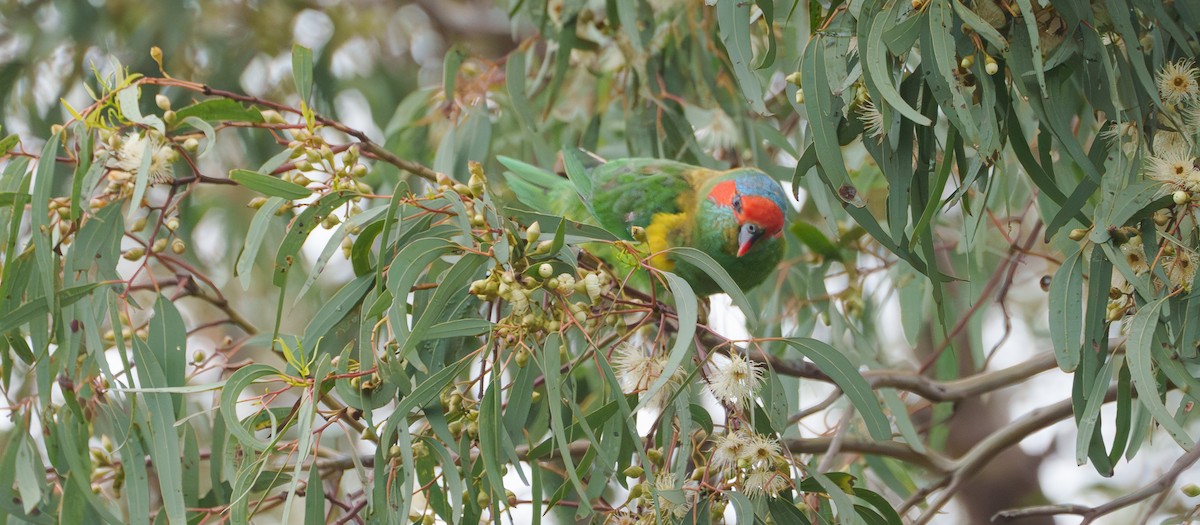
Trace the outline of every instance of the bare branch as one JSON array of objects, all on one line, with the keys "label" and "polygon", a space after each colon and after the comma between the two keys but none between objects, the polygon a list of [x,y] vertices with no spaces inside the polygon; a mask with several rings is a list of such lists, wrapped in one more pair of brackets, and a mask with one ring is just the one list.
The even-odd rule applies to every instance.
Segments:
[{"label": "bare branch", "polygon": [[[1040,408],[1031,412],[989,436],[974,447],[966,454],[954,462],[951,475],[936,483],[947,486],[913,524],[922,525],[930,522],[955,495],[965,482],[981,470],[988,463],[1004,450],[1017,444],[1030,435],[1073,415],[1072,401],[1068,399]],[[1107,391],[1104,402],[1110,402],[1116,399],[1117,389],[1115,385]]]},{"label": "bare branch", "polygon": [[[1031,377],[1054,368],[1055,360],[1053,353],[1046,352],[1005,369],[981,373],[952,381],[937,381],[910,370],[871,370],[862,374],[874,388],[893,388],[917,394],[931,401],[940,402],[964,399],[1017,384]],[[751,358],[769,365],[774,371],[783,375],[811,379],[826,382],[833,382],[829,377],[810,362],[797,359],[784,359],[772,356],[763,357],[760,353],[751,352]]]},{"label": "bare branch", "polygon": [[1200,446],[1195,446],[1177,459],[1170,469],[1153,481],[1135,491],[1095,507],[1090,507],[1079,505],[1054,505],[1031,507],[1003,511],[993,516],[992,521],[1008,521],[1026,516],[1070,514],[1084,516],[1081,525],[1091,523],[1098,518],[1126,507],[1156,496],[1160,496],[1172,487],[1182,472],[1200,460]]}]

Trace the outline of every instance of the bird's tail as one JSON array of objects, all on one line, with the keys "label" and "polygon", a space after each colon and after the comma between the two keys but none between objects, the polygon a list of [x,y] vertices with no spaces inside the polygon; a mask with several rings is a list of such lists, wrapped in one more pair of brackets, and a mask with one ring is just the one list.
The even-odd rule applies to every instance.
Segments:
[{"label": "bird's tail", "polygon": [[499,162],[506,167],[505,180],[517,199],[533,210],[566,217],[576,220],[586,220],[590,212],[586,205],[590,199],[590,184],[588,173],[595,167],[604,163],[603,159],[583,150],[564,150],[563,158],[568,177],[564,177],[555,173],[510,157],[498,156]]},{"label": "bird's tail", "polygon": [[572,194],[571,184],[569,180],[551,172],[538,167],[510,157],[498,156],[498,161],[509,170],[505,172],[505,181],[518,200],[537,211],[561,214],[567,210],[554,209],[551,205]]}]

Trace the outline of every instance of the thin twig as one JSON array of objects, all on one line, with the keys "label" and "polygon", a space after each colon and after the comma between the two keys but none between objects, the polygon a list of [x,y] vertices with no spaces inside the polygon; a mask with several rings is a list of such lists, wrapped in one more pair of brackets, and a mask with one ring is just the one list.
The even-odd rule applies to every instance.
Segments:
[{"label": "thin twig", "polygon": [[1200,460],[1200,445],[1194,447],[1178,458],[1169,470],[1156,479],[1137,490],[1098,506],[1090,507],[1073,504],[1036,506],[1002,511],[993,516],[992,521],[1010,521],[1022,517],[1069,514],[1083,517],[1082,525],[1091,523],[1098,518],[1150,498],[1161,495],[1171,488],[1182,472]]}]

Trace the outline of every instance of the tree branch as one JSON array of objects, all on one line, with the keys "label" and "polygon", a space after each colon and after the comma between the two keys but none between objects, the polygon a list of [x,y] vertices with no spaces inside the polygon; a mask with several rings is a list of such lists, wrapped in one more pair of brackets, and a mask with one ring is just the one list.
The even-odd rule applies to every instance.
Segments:
[{"label": "tree branch", "polygon": [[[1052,352],[1046,352],[1007,368],[981,373],[951,381],[938,381],[909,370],[874,370],[863,372],[862,376],[875,388],[892,388],[913,393],[934,402],[954,401],[976,396],[1016,384],[1055,367],[1056,362]],[[764,356],[760,353],[750,352],[750,356],[753,360],[766,364],[778,374],[833,383],[832,379],[811,362],[798,359],[785,359],[773,356]],[[710,348],[733,343],[710,332],[701,338],[710,341]]]},{"label": "tree branch", "polygon": [[1200,446],[1195,446],[1178,458],[1169,470],[1158,478],[1135,491],[1095,507],[1090,507],[1074,504],[1037,506],[1003,511],[993,516],[992,521],[1008,521],[1028,516],[1070,514],[1084,517],[1081,525],[1092,523],[1095,519],[1163,493],[1171,488],[1182,472],[1200,460]]},{"label": "tree branch", "polygon": [[[1050,426],[1073,415],[1072,401],[1067,399],[1051,405],[1036,409],[987,437],[959,459],[955,460],[950,475],[935,484],[947,486],[913,524],[922,525],[930,522],[955,495],[965,482],[973,476],[1004,450],[1017,444],[1032,433]],[[1106,393],[1104,402],[1108,403],[1116,399],[1117,389],[1113,384]]]}]

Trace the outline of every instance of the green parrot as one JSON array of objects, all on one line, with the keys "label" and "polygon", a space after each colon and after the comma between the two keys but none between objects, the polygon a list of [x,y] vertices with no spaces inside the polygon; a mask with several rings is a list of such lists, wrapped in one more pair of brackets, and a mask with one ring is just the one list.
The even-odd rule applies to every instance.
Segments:
[{"label": "green parrot", "polygon": [[[759,170],[746,168],[721,171],[660,159],[631,158],[610,161],[594,167],[588,172],[592,193],[584,203],[599,225],[625,239],[632,240],[635,227],[642,229],[652,257],[650,262],[654,267],[675,273],[687,281],[698,295],[722,292],[720,287],[706,272],[666,250],[673,247],[691,247],[706,253],[726,270],[739,287],[746,291],[760,284],[775,271],[784,254],[785,244],[782,232],[789,203],[784,191],[778,182]],[[501,159],[519,178],[509,178],[509,185],[522,201],[535,206],[549,198],[561,202],[562,194],[550,188],[570,184],[567,180],[544,172],[535,180],[525,176],[529,170],[517,170],[511,159]]]}]

